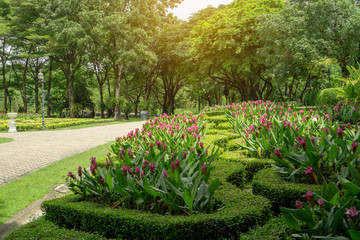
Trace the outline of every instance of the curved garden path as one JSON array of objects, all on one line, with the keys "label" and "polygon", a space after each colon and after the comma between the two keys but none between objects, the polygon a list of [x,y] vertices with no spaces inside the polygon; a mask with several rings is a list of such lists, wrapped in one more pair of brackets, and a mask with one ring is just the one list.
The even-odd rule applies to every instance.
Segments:
[{"label": "curved garden path", "polygon": [[8,183],[16,179],[50,164],[65,158],[85,151],[92,148],[115,140],[116,137],[121,137],[136,128],[141,128],[144,122],[133,122],[127,123],[71,130],[47,131],[8,133],[0,133],[0,137],[8,137],[16,140],[9,143],[0,144],[0,185]]}]

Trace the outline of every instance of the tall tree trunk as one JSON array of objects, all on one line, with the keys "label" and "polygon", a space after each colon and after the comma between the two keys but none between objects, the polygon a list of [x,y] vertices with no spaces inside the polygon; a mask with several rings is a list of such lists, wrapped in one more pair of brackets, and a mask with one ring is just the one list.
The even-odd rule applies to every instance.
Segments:
[{"label": "tall tree trunk", "polygon": [[39,83],[38,74],[37,72],[34,81],[35,79],[35,91],[34,89],[35,93],[35,113],[39,113],[39,85],[38,87]]},{"label": "tall tree trunk", "polygon": [[75,118],[74,108],[75,98],[75,94],[73,84],[73,76],[71,73],[68,77],[67,75],[67,90],[68,98],[70,113],[70,118]]},{"label": "tall tree trunk", "polygon": [[115,112],[114,119],[120,120],[121,118],[120,99],[120,95],[121,77],[124,65],[124,63],[125,62],[121,61],[120,65],[116,65],[114,66],[115,80],[115,97],[116,101],[115,106]]},{"label": "tall tree trunk", "polygon": [[52,70],[53,64],[51,59],[50,57],[49,68],[49,78],[48,82],[47,97],[47,116],[50,117],[51,115],[51,101],[50,94],[51,90],[52,76]]},{"label": "tall tree trunk", "polygon": [[100,100],[101,106],[100,104],[101,110],[101,118],[105,118],[104,111],[105,111],[104,107],[104,103],[103,90],[103,85],[99,85],[100,96]]},{"label": "tall tree trunk", "polygon": [[4,57],[2,57],[2,75],[3,79],[4,93],[4,108],[7,113],[7,104],[8,92],[8,88],[6,80],[6,75],[5,71],[6,66],[6,62]]},{"label": "tall tree trunk", "polygon": [[29,59],[26,59],[24,69],[22,76],[22,95],[24,107],[23,110],[24,113],[27,113],[27,103],[26,86],[27,70],[28,62],[29,64]]}]

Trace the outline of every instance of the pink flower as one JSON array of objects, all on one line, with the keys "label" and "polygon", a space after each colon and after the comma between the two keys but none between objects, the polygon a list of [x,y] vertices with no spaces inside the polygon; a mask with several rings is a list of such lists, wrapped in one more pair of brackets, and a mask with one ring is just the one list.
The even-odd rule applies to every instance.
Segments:
[{"label": "pink flower", "polygon": [[168,178],[168,174],[167,171],[163,171],[162,176],[164,178]]},{"label": "pink flower", "polygon": [[307,199],[307,204],[309,205],[313,205],[314,201],[314,196],[312,191],[310,190],[309,190],[306,192],[308,193],[303,196]]},{"label": "pink flower", "polygon": [[149,155],[149,151],[146,151],[145,154],[147,157]]},{"label": "pink flower", "polygon": [[281,158],[281,153],[279,149],[275,149],[274,152],[275,155],[279,158]]},{"label": "pink flower", "polygon": [[202,172],[203,175],[207,175],[207,166],[205,164],[201,166]]},{"label": "pink flower", "polygon": [[140,169],[141,168],[137,167],[135,169],[135,174],[139,174],[140,173]]},{"label": "pink flower", "polygon": [[69,172],[68,174],[68,178],[69,177],[73,179],[75,179],[75,175],[71,172]]},{"label": "pink flower", "polygon": [[96,164],[95,166],[94,164],[90,166],[90,170],[93,175],[96,175],[96,167],[97,169]]},{"label": "pink flower", "polygon": [[102,185],[104,185],[105,181],[104,178],[100,177],[99,179],[99,183]]},{"label": "pink flower", "polygon": [[143,163],[142,168],[145,168],[149,165],[149,161],[147,160],[146,159]]},{"label": "pink flower", "polygon": [[77,170],[78,170],[78,173],[80,177],[82,174],[82,167],[80,165]]},{"label": "pink flower", "polygon": [[298,200],[297,199],[295,204],[297,209],[301,210],[302,208],[303,210],[303,205],[301,201]]},{"label": "pink flower", "polygon": [[353,222],[357,222],[356,221],[358,215],[358,211],[357,213],[356,208],[355,206],[349,209],[346,209],[345,215],[346,213],[347,217],[348,215],[349,221]]},{"label": "pink flower", "polygon": [[150,163],[150,164],[149,168],[151,173],[154,173],[155,171],[155,163]]},{"label": "pink flower", "polygon": [[144,172],[145,171],[140,171],[140,177],[143,179],[145,175]]},{"label": "pink flower", "polygon": [[343,130],[339,128],[338,130],[337,128],[337,134],[339,138],[342,138],[343,136]]},{"label": "pink flower", "polygon": [[313,168],[311,167],[307,167],[306,171],[305,169],[305,174],[311,177],[313,174]]},{"label": "pink flower", "polygon": [[352,147],[352,151],[355,152],[356,152],[357,149],[359,145],[359,143],[355,142],[353,142]]}]

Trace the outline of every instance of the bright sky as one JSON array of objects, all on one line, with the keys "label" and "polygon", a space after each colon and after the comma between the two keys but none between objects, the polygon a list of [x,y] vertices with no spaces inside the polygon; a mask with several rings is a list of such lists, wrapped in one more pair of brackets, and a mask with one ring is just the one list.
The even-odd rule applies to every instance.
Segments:
[{"label": "bright sky", "polygon": [[234,0],[185,0],[177,7],[170,11],[171,12],[176,16],[183,20],[187,20],[191,13],[194,13],[201,9],[203,9],[210,5],[215,6],[213,7],[218,7],[219,4],[228,4],[232,2]]}]

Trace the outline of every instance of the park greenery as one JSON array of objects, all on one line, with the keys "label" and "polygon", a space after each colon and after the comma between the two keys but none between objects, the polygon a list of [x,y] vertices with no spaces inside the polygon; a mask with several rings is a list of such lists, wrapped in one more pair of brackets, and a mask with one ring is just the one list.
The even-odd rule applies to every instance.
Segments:
[{"label": "park greenery", "polygon": [[44,91],[47,116],[66,116],[74,117],[94,110],[104,117],[106,112],[117,119],[123,114],[138,113],[145,109],[152,113],[174,113],[176,108],[198,110],[207,105],[229,103],[244,100],[269,100],[294,101],[313,106],[318,92],[326,88],[347,88],[346,94],[359,93],[353,81],[346,80],[351,76],[358,78],[357,62],[359,57],[360,9],[357,1],[343,0],[290,1],[284,0],[237,0],[227,5],[221,5],[217,8],[209,7],[193,14],[187,21],[180,20],[168,13],[168,9],[174,6],[182,0],[142,1],[116,1],[108,0],[98,1],[0,0],[1,87],[1,110],[39,114],[42,90],[38,74],[43,71],[45,80]]},{"label": "park greenery", "polygon": [[[359,104],[360,88],[360,7],[358,1],[346,0],[234,0],[231,4],[207,8],[195,13],[185,22],[166,12],[182,0],[140,1],[85,0],[81,1],[49,0],[0,0],[0,39],[2,46],[2,84],[3,109],[24,112],[18,122],[38,119],[40,91],[39,72],[44,72],[47,92],[47,115],[63,116],[66,110],[71,118],[85,111],[99,112],[103,119],[106,113],[115,119],[145,110],[155,115],[143,125],[112,143],[107,154],[97,158],[88,156],[89,164],[73,162],[65,180],[72,193],[65,197],[43,202],[44,217],[9,235],[6,239],[14,239],[18,236],[34,237],[48,229],[49,236],[56,238],[56,234],[72,235],[86,239],[97,233],[99,238],[142,239],[360,239],[360,108]],[[174,114],[176,108],[192,110],[193,114]],[[49,119],[57,124],[67,122],[62,119]]]}]

